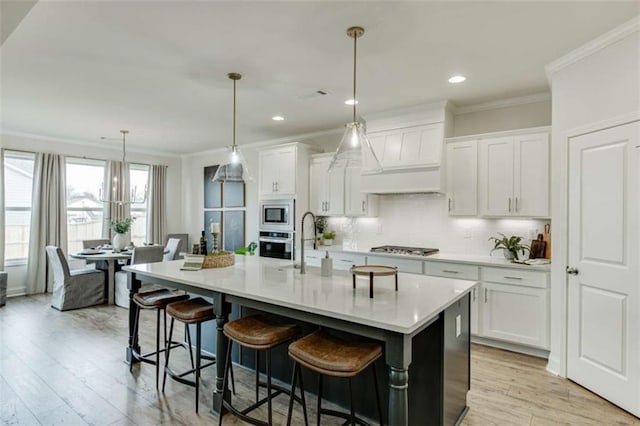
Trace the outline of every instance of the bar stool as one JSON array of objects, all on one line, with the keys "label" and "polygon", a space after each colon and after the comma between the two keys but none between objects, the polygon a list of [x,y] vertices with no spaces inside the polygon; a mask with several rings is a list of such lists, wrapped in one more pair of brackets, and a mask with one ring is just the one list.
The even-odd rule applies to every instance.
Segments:
[{"label": "bar stool", "polygon": [[[187,299],[190,297],[186,294],[182,294],[176,293],[167,289],[158,289],[153,291],[141,292],[137,292],[133,297],[133,301],[138,307],[134,322],[134,335],[136,340],[133,346],[134,348],[138,346],[138,333],[141,310],[156,310],[156,344],[155,351],[143,354],[133,351],[134,358],[142,362],[148,363],[156,366],[156,388],[158,388],[160,363],[159,358],[161,352],[164,352],[167,345],[166,318],[166,306],[171,303]],[[162,350],[160,347],[160,314],[163,313],[164,343]],[[130,363],[130,373],[133,367],[133,362]],[[170,344],[180,345],[182,343],[172,342]],[[187,335],[190,343],[190,337],[188,333]],[[150,358],[155,354],[155,359]]]},{"label": "bar stool", "polygon": [[[290,390],[271,383],[271,349],[290,340],[299,334],[299,327],[294,324],[279,324],[260,315],[254,315],[226,323],[223,329],[224,334],[230,339],[225,360],[225,367],[223,383],[223,390],[227,389],[228,372],[231,365],[231,354],[233,341],[242,347],[256,349],[256,402],[243,410],[239,410],[228,401],[222,400],[219,418],[219,425],[222,425],[222,415],[223,409],[228,409],[232,414],[246,422],[257,425],[272,425],[272,399],[282,393],[288,394]],[[246,415],[266,402],[268,406],[268,422]],[[266,383],[260,382],[259,359],[259,351],[266,351]],[[267,387],[267,397],[259,399],[259,386]],[[295,397],[305,408],[305,422],[306,420],[306,406],[304,400],[304,393],[300,399]],[[273,393],[272,389],[277,389]]]},{"label": "bar stool", "polygon": [[[374,363],[382,354],[382,345],[368,342],[352,342],[334,336],[323,330],[319,330],[290,344],[288,349],[289,355],[294,361],[294,378],[301,365],[319,373],[317,411],[317,424],[320,425],[321,415],[326,414],[346,419],[346,423],[368,425],[365,421],[355,416],[355,412],[353,400],[352,378],[371,365],[373,373],[377,406],[380,425],[383,424],[382,412],[376,371]],[[350,414],[322,408],[322,383],[324,375],[328,376],[349,378]],[[293,405],[294,400],[290,399],[287,421],[287,425],[290,425]],[[296,381],[292,380],[291,396],[295,393]]]},{"label": "bar stool", "polygon": [[[179,382],[195,388],[195,397],[196,401],[195,412],[198,413],[199,403],[199,391],[200,375],[201,369],[208,367],[216,363],[215,358],[201,353],[201,323],[215,319],[215,315],[213,305],[202,298],[198,297],[196,298],[175,302],[167,305],[166,312],[171,318],[170,328],[168,342],[171,342],[173,333],[174,321],[177,320],[187,325],[192,324],[196,324],[196,344],[195,367],[182,373],[175,373],[169,366],[169,361],[172,345],[167,343],[166,352],[162,391],[164,392],[167,375]],[[184,376],[194,373],[194,380],[185,379]],[[212,361],[201,366],[201,358]],[[191,346],[188,351],[191,353]]]}]

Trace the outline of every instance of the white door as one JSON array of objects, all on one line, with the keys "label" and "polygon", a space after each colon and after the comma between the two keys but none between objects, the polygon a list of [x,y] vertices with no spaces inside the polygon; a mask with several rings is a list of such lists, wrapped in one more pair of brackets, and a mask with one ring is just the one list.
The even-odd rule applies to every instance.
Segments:
[{"label": "white door", "polygon": [[548,133],[537,133],[539,134],[519,135],[514,138],[514,161],[516,169],[514,173],[514,201],[513,210],[517,216],[536,217],[549,217],[549,150]]},{"label": "white door", "polygon": [[448,206],[449,215],[464,215],[475,216],[477,212],[477,141],[473,141],[449,143],[447,145],[446,163]]},{"label": "white door", "polygon": [[569,142],[569,247],[568,256],[568,348],[567,369],[568,377],[636,415],[640,415],[640,288],[638,266],[640,254],[638,225],[639,219],[639,169],[640,122],[635,122],[573,138]]},{"label": "white door", "polygon": [[514,168],[513,137],[501,137],[480,141],[479,151],[479,198],[480,214],[487,216],[509,216],[513,214],[514,203],[513,196]]}]

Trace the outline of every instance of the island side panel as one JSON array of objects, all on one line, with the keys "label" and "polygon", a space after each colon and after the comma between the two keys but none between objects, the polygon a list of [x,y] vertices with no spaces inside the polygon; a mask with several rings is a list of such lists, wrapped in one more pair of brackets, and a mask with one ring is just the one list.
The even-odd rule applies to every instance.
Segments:
[{"label": "island side panel", "polygon": [[457,424],[467,412],[466,398],[470,383],[470,298],[468,294],[464,299],[459,300],[447,309],[444,314],[444,375],[443,379],[444,393],[444,425],[450,425]]}]

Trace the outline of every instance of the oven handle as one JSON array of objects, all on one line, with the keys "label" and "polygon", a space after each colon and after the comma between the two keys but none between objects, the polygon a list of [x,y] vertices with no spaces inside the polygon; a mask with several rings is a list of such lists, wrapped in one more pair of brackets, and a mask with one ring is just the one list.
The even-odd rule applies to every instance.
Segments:
[{"label": "oven handle", "polygon": [[288,238],[281,238],[271,237],[273,238],[265,237],[261,237],[260,236],[259,241],[263,242],[280,243],[291,243],[292,241],[292,239]]}]

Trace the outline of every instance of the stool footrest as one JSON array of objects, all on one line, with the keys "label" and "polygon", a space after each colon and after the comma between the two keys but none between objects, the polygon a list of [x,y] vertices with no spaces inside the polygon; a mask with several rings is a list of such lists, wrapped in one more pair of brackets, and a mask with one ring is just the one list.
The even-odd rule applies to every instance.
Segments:
[{"label": "stool footrest", "polygon": [[[134,350],[132,353],[136,360],[147,363],[153,365],[157,364],[155,360],[150,358],[152,355],[156,355],[156,351],[152,351],[144,354],[140,354],[140,353]],[[186,343],[173,341],[170,349],[173,349],[177,347],[186,347]],[[162,353],[166,351],[165,346],[158,351],[158,353]]]},{"label": "stool footrest", "polygon": [[[336,417],[345,419],[343,426],[351,424],[351,421],[349,413],[345,413],[329,409],[321,408],[320,414],[324,414]],[[371,424],[355,416],[353,420],[356,424],[363,426],[371,426]]]}]

